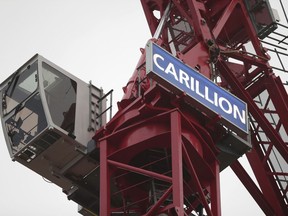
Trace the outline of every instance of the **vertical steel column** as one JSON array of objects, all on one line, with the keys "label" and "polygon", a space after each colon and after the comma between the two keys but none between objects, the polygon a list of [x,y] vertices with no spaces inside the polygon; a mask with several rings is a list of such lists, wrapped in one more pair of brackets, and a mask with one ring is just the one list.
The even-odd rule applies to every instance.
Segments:
[{"label": "vertical steel column", "polygon": [[183,174],[182,149],[181,128],[181,117],[178,110],[177,110],[171,113],[171,147],[172,169],[172,176],[173,198],[173,202],[176,211],[179,216],[184,216],[184,209],[183,182]]},{"label": "vertical steel column", "polygon": [[211,182],[211,210],[213,215],[221,215],[221,207],[220,190],[220,168],[219,163],[218,161],[214,161],[213,165],[212,163],[212,168],[215,175],[214,181],[213,179]]},{"label": "vertical steel column", "polygon": [[106,216],[110,215],[110,208],[111,210],[110,203],[110,180],[109,169],[107,159],[107,154],[108,156],[107,149],[107,141],[108,140],[104,139],[100,141],[100,216]]}]

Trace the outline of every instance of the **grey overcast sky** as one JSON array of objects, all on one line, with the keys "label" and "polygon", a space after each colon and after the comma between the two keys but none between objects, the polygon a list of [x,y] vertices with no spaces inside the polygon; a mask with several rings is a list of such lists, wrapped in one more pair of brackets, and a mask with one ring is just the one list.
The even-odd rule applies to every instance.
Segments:
[{"label": "grey overcast sky", "polygon": [[[139,0],[53,0],[0,0],[0,83],[35,54],[38,53],[86,82],[91,80],[93,84],[107,91],[114,88],[114,103],[122,98],[122,88],[131,76],[140,56],[140,48],[144,47],[147,41],[151,37],[147,23]],[[42,177],[16,162],[11,161],[3,136],[1,128],[0,137],[0,198],[1,202],[0,215],[11,216],[21,215],[30,216],[77,216],[77,205],[73,202],[68,200],[60,188],[53,184],[45,182]],[[248,215],[264,215],[228,167],[221,175],[222,216],[231,215],[237,216]],[[245,156],[241,159],[245,164]]]}]

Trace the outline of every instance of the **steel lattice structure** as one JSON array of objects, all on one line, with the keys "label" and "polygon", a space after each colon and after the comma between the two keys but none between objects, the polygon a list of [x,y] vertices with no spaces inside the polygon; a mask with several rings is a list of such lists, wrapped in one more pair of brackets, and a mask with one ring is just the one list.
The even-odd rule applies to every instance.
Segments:
[{"label": "steel lattice structure", "polygon": [[[242,1],[238,0],[208,1],[186,1],[142,0],[141,2],[152,34],[156,42],[188,65],[199,70],[202,74],[218,83],[243,100],[247,102],[250,114],[250,123],[252,150],[246,154],[260,186],[260,190],[238,161],[231,163],[232,168],[266,215],[287,215],[287,162],[288,158],[287,139],[288,125],[286,120],[288,111],[287,103],[288,99],[287,94],[279,77],[275,76],[269,62],[269,57],[259,38],[265,39],[271,32],[275,32],[275,23],[257,28],[258,19],[264,19],[259,9],[266,6],[264,1]],[[134,74],[125,89],[125,95],[119,106],[121,110],[107,126],[108,135],[101,139],[99,146],[102,159],[100,163],[101,177],[107,178],[102,181],[100,194],[110,194],[108,176],[121,179],[115,183],[122,186],[124,204],[122,210],[127,209],[126,213],[139,212],[144,215],[157,215],[161,213],[168,215],[188,215],[194,213],[202,216],[203,208],[207,215],[221,215],[219,192],[219,173],[221,169],[217,159],[219,153],[215,147],[226,134],[215,124],[219,119],[209,119],[184,104],[180,95],[176,96],[151,83],[147,80],[145,72],[145,51]],[[100,209],[101,215],[107,215],[114,211],[110,204],[110,196]],[[140,178],[134,183],[125,180],[125,174],[129,179],[129,173]],[[170,162],[165,166],[157,168],[157,164],[169,158]],[[142,184],[154,191],[149,194],[142,191]],[[157,160],[147,159],[157,150],[158,154]],[[122,136],[134,138],[132,143],[121,139]],[[194,136],[187,139],[186,131]],[[154,205],[150,203],[154,195]],[[143,211],[139,209],[139,206],[145,207]],[[146,186],[147,182],[154,187]],[[164,123],[167,128],[162,129]],[[274,161],[278,159],[278,166]],[[241,22],[237,21],[241,16]],[[149,201],[151,206],[147,208]]]}]

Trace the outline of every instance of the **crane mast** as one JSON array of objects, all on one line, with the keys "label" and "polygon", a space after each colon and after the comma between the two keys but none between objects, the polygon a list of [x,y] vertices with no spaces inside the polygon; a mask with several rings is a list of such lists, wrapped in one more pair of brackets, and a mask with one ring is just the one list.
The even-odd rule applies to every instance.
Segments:
[{"label": "crane mast", "polygon": [[[31,169],[61,187],[68,198],[79,204],[79,213],[86,216],[128,215],[163,216],[193,216],[198,215],[221,216],[220,187],[220,172],[230,167],[265,214],[281,216],[288,215],[288,135],[288,96],[283,83],[275,71],[287,72],[281,57],[288,55],[280,50],[282,45],[287,45],[287,27],[280,24],[268,1],[260,0],[205,0],[140,0],[152,36],[141,51],[140,59],[131,77],[123,89],[124,93],[123,98],[117,103],[118,111],[107,123],[106,113],[112,107],[105,102],[109,97],[112,104],[112,90],[105,94],[104,90],[83,82],[37,54],[1,84],[1,118],[8,149],[12,159]],[[238,160],[242,155],[246,155],[257,181],[255,182]],[[271,53],[279,59],[280,67],[270,66]],[[276,40],[279,45],[275,46],[268,40]],[[288,19],[280,0],[287,23]],[[282,28],[284,33],[278,32]]]},{"label": "crane mast", "polygon": [[[228,90],[246,102],[249,110],[250,127],[252,148],[246,155],[258,181],[260,190],[238,161],[231,162],[231,167],[266,215],[287,215],[287,210],[287,140],[286,136],[287,132],[287,94],[279,77],[275,75],[269,63],[270,57],[267,50],[263,45],[268,43],[263,39],[274,33],[279,35],[275,18],[268,2],[260,1],[246,1],[230,0],[217,2],[213,1],[165,1],[141,0],[142,5],[151,33],[159,44],[188,65],[196,69],[202,74],[218,83],[222,87]],[[216,195],[211,201],[211,213],[207,210],[208,206],[203,204],[208,215],[221,215],[216,203],[213,213],[213,201],[217,202]],[[210,129],[205,128],[209,134],[217,134],[218,138],[222,136]],[[279,43],[283,42],[288,37],[282,34]],[[134,80],[139,79],[139,74],[134,73]],[[127,91],[125,98],[131,97],[131,92]],[[198,179],[201,183],[205,179]],[[144,75],[140,80],[146,79]],[[147,88],[143,83],[142,88]],[[241,22],[237,21],[241,16]]]},{"label": "crane mast", "polygon": [[[194,211],[200,214],[202,207],[207,215],[221,215],[219,195],[219,171],[228,163],[259,205],[267,215],[287,215],[287,184],[280,179],[287,175],[287,141],[283,135],[287,133],[287,102],[287,94],[280,79],[275,76],[269,63],[269,55],[259,39],[264,39],[276,29],[276,24],[270,6],[263,1],[246,1],[230,0],[217,2],[213,1],[171,1],[141,0],[142,5],[151,33],[154,37],[155,42],[189,66],[196,69],[202,74],[240,98],[247,103],[249,111],[250,129],[251,142],[253,146],[247,156],[260,186],[261,192],[241,165],[227,152],[226,139],[235,144],[245,146],[244,142],[234,138],[232,142],[216,123],[222,117],[206,118],[201,113],[193,112],[185,105],[181,104],[183,101],[179,95],[172,104],[163,106],[161,99],[165,96],[158,97],[158,104],[149,102],[149,106],[145,105],[145,113],[150,107],[150,112],[157,107],[157,113],[160,108],[176,108],[184,113],[170,115],[171,133],[165,142],[171,141],[171,146],[167,148],[173,164],[168,169],[172,178],[172,184],[167,186],[166,190],[155,202],[147,214],[148,215],[164,212],[168,215],[184,215]],[[145,51],[132,77],[125,88],[125,95],[119,106],[121,111],[121,103],[124,111],[130,99],[134,104],[140,96],[145,103],[146,93],[157,87],[147,81],[145,70]],[[192,150],[188,151],[183,141],[178,136],[182,137],[180,130],[182,124],[181,115],[198,129],[189,131],[197,136],[198,140],[191,141],[190,145],[197,149],[195,143],[200,142],[202,153],[196,153],[198,159],[197,163],[190,158],[197,158],[191,155]],[[276,165],[272,158],[272,148],[281,162],[282,166],[276,171]],[[121,163],[109,161],[107,164],[129,170],[127,166]],[[278,116],[277,121],[273,124],[267,114],[273,113]],[[163,206],[167,197],[173,197],[167,210]],[[189,178],[185,178],[183,172],[188,172]],[[220,154],[215,150],[216,145],[220,150]],[[174,149],[175,143],[182,144]],[[269,110],[272,103],[275,110]],[[230,149],[235,156],[236,149]],[[197,170],[196,165],[201,167],[201,171]],[[138,167],[134,172],[141,172]],[[209,154],[209,161],[207,159],[205,154]],[[172,140],[175,135],[179,139]],[[103,152],[99,155],[104,155],[108,152]],[[238,156],[244,153],[238,151]],[[204,123],[198,119],[205,119]],[[109,194],[108,190],[102,193]],[[241,17],[241,22],[236,21]],[[272,97],[275,93],[278,97]],[[109,167],[105,168],[109,173]],[[134,168],[130,167],[133,173]],[[261,102],[257,101],[261,97]],[[108,147],[110,143],[105,143]],[[110,209],[106,205],[105,209]],[[207,174],[203,175],[202,171]]]}]

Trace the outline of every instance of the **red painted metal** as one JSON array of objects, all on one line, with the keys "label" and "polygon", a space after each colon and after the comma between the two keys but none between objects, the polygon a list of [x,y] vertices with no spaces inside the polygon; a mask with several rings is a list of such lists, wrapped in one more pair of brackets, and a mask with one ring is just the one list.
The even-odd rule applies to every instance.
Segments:
[{"label": "red painted metal", "polygon": [[[142,55],[135,71],[124,90],[124,97],[118,104],[119,110],[106,127],[98,131],[94,138],[100,151],[100,216],[112,215],[117,212],[121,212],[125,215],[188,215],[196,213],[217,216],[221,215],[219,174],[221,170],[220,150],[216,146],[226,134],[226,130],[214,119],[210,119],[202,112],[185,103],[181,98],[155,82],[146,78],[145,63],[145,50],[142,50]],[[246,4],[241,0],[202,1],[192,0],[140,0],[152,35],[157,31],[158,24],[166,9],[171,2],[169,15],[159,37],[152,39],[168,51],[174,54],[185,63],[233,93],[247,103],[250,113],[252,150],[247,156],[258,182],[260,190],[237,161],[231,167],[251,194],[266,215],[288,215],[287,189],[280,182],[280,177],[288,175],[282,170],[275,170],[273,164],[272,151],[287,164],[288,156],[287,142],[280,133],[288,133],[288,97],[279,78],[275,77],[268,62],[269,58],[259,39],[249,16]],[[265,93],[264,105],[259,105],[256,100]],[[277,121],[273,124],[267,115],[277,115]],[[252,54],[245,49],[250,46],[255,50]],[[160,12],[160,18],[155,17],[154,12]],[[273,104],[275,110],[271,110],[267,104]]]},{"label": "red painted metal", "polygon": [[264,197],[262,193],[257,186],[252,180],[240,163],[237,161],[231,165],[232,170],[234,171],[237,176],[238,177],[254,199],[266,215],[275,215],[275,214],[270,204]]},{"label": "red painted metal", "polygon": [[[215,168],[216,154],[217,150],[213,145],[212,140],[198,121],[186,113],[190,110],[180,112],[179,108],[173,108],[176,100],[171,100],[171,94],[159,86],[155,85],[124,109],[119,112],[104,130],[97,132],[95,139],[99,140],[100,156],[100,192],[105,198],[100,200],[100,215],[109,215],[116,211],[139,215],[156,215],[162,213],[170,215],[189,213],[194,210],[199,211],[203,205],[208,215],[212,215],[207,198],[208,191],[212,188],[216,192],[219,188],[219,176],[212,184],[209,179],[214,179],[217,174]],[[115,206],[109,200],[115,201],[118,194],[123,204]],[[118,188],[113,192],[108,192],[114,183]],[[219,211],[219,206],[213,206],[214,211]],[[208,190],[203,191],[203,187]],[[187,209],[182,208],[186,205]]]}]

